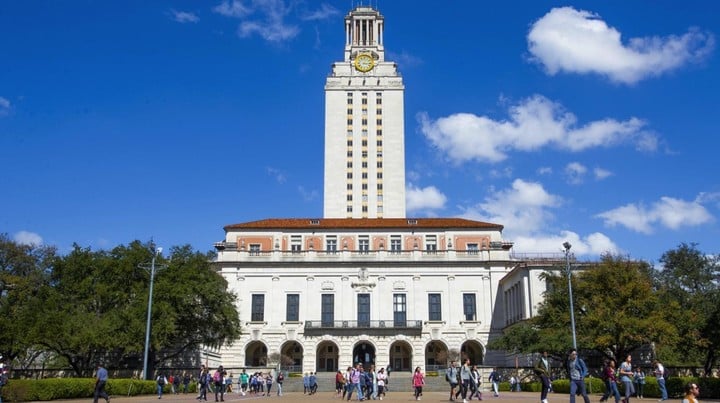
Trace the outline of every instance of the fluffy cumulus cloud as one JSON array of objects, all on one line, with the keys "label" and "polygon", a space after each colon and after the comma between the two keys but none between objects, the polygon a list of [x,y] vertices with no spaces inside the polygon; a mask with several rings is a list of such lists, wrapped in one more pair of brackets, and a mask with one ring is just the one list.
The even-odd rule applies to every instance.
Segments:
[{"label": "fluffy cumulus cloud", "polygon": [[43,241],[42,237],[36,233],[31,232],[27,231],[19,231],[18,233],[14,234],[13,238],[16,243],[27,245],[42,245]]},{"label": "fluffy cumulus cloud", "polygon": [[196,14],[189,12],[180,11],[172,9],[170,11],[170,15],[173,20],[180,23],[195,23],[199,21],[199,17]]},{"label": "fluffy cumulus cloud", "polygon": [[653,135],[644,131],[645,122],[634,117],[624,121],[619,121],[609,118],[581,125],[577,125],[577,118],[558,104],[541,95],[535,95],[509,107],[508,114],[509,118],[504,120],[495,120],[489,117],[466,113],[460,113],[432,120],[426,112],[417,115],[421,131],[432,145],[443,152],[456,163],[473,160],[495,163],[506,159],[510,151],[535,151],[545,147],[553,147],[575,152],[595,147],[607,147],[618,144],[632,142],[639,148],[644,150],[651,149],[657,144]]},{"label": "fluffy cumulus cloud", "polygon": [[562,245],[566,241],[572,243],[574,253],[581,255],[597,255],[608,252],[614,253],[619,251],[615,243],[604,234],[596,232],[583,237],[574,232],[565,230],[554,234],[548,231],[555,218],[551,211],[562,206],[563,199],[546,191],[540,183],[526,181],[521,179],[515,179],[509,189],[491,191],[484,201],[476,205],[465,209],[464,217],[471,219],[502,224],[506,227],[504,232],[506,239],[514,242],[514,252],[519,253],[561,253]]},{"label": "fluffy cumulus cloud", "polygon": [[[237,32],[241,38],[245,38],[258,35],[268,42],[282,42],[293,38],[299,34],[300,30],[298,25],[288,21],[291,17],[291,12],[297,3],[281,0],[225,0],[213,7],[213,11],[224,16],[240,20]],[[318,10],[304,12],[299,18],[306,21],[311,21],[331,18],[340,12],[330,5],[323,3]]]},{"label": "fluffy cumulus cloud", "polygon": [[433,186],[422,188],[416,187],[410,183],[406,189],[406,209],[410,212],[416,212],[426,210],[435,210],[444,208],[447,198],[443,193]]},{"label": "fluffy cumulus cloud", "polygon": [[689,227],[702,225],[710,222],[715,219],[702,204],[705,200],[705,194],[702,194],[692,201],[687,201],[669,197],[664,197],[648,206],[638,203],[631,203],[599,214],[595,217],[603,219],[605,224],[612,227],[619,225],[640,233],[652,234],[658,225],[672,230],[676,230],[682,227]]},{"label": "fluffy cumulus cloud", "polygon": [[564,170],[568,183],[573,184],[580,184],[584,181],[584,177],[588,171],[587,167],[577,162],[572,162],[567,164]]},{"label": "fluffy cumulus cloud", "polygon": [[577,10],[571,7],[555,8],[533,23],[527,37],[529,50],[534,60],[543,66],[549,75],[553,75],[559,72],[600,74],[615,82],[632,84],[651,76],[656,76],[678,68],[688,63],[702,61],[713,49],[715,40],[712,34],[693,29],[679,36],[673,35],[665,37],[654,36],[638,38],[631,38],[623,42],[621,32],[610,26],[597,15],[589,11]]}]

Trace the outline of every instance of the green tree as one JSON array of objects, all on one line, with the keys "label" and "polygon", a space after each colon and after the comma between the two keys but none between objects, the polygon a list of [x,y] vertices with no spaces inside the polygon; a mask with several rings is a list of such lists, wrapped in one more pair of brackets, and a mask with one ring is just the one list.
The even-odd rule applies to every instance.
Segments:
[{"label": "green tree", "polygon": [[666,303],[682,308],[667,313],[673,316],[681,336],[677,344],[670,346],[661,346],[659,352],[663,357],[664,361],[668,361],[666,356],[670,356],[679,364],[694,365],[701,362],[706,374],[709,374],[717,362],[720,351],[720,331],[718,327],[720,320],[720,306],[717,302],[720,298],[720,261],[718,256],[706,255],[698,249],[696,244],[681,243],[677,248],[664,253],[660,260],[663,268],[656,273],[657,287]]},{"label": "green tree", "polygon": [[[596,350],[605,356],[621,359],[641,346],[653,343],[673,343],[677,338],[677,331],[674,325],[665,319],[663,310],[659,310],[660,301],[653,289],[652,269],[647,263],[609,254],[602,256],[600,263],[588,265],[582,271],[573,271],[572,282],[576,324],[576,335],[579,348]],[[548,283],[544,301],[538,306],[538,314],[529,320],[512,327],[500,338],[491,342],[488,348],[498,348],[525,353],[539,352],[546,349],[553,357],[564,359],[566,350],[572,345],[572,339],[569,309],[569,297],[566,273],[563,267],[545,272],[542,278]]]},{"label": "green tree", "polygon": [[51,265],[56,252],[54,248],[40,245],[30,245],[18,243],[12,240],[5,234],[0,234],[0,336],[0,353],[7,359],[14,360],[17,365],[30,362],[42,352],[34,348],[34,341],[30,336],[33,332],[38,306],[43,302],[37,292],[48,282]]},{"label": "green tree", "polygon": [[[122,245],[110,251],[95,251],[75,245],[71,253],[56,260],[49,285],[42,290],[43,297],[49,302],[43,306],[38,337],[44,347],[64,358],[79,376],[89,376],[96,361],[104,361],[109,366],[137,367],[143,357],[150,274],[142,267],[152,260],[154,252],[153,245],[135,241],[126,246]],[[153,297],[149,373],[156,364],[174,359],[202,345],[217,346],[232,342],[239,334],[239,320],[235,305],[235,296],[227,291],[227,283],[211,266],[212,255],[193,252],[189,246],[171,248],[171,258],[158,257],[155,268],[167,267],[156,271]]]}]

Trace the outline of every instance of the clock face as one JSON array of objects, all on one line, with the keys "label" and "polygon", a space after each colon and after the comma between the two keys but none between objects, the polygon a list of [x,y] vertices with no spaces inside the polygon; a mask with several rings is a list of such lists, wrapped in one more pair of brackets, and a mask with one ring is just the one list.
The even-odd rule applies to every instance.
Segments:
[{"label": "clock face", "polygon": [[356,57],[355,62],[355,68],[362,72],[367,72],[373,69],[374,65],[374,61],[370,54],[361,54]]}]

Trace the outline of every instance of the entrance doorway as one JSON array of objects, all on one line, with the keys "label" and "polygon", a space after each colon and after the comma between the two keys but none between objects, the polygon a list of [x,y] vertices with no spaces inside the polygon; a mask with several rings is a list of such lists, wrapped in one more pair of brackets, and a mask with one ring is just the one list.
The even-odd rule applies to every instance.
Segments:
[{"label": "entrance doorway", "polygon": [[360,363],[367,369],[371,364],[375,364],[375,358],[376,354],[374,346],[372,344],[365,342],[361,342],[357,344],[353,350],[353,365]]}]

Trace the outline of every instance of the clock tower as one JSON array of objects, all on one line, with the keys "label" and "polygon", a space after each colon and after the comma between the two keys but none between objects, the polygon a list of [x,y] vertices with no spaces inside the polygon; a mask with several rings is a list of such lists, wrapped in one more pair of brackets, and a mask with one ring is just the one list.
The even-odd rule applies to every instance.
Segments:
[{"label": "clock tower", "polygon": [[324,218],[405,218],[404,117],[404,85],[395,63],[386,61],[383,42],[384,28],[384,17],[370,6],[359,6],[345,16],[345,41],[344,60],[333,64],[325,86]]}]

